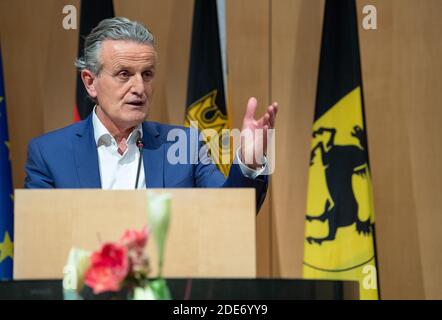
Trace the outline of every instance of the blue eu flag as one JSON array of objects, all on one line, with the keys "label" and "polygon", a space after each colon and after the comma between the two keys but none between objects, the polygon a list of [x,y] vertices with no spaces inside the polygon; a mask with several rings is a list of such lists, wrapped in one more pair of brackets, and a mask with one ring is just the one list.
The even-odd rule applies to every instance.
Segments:
[{"label": "blue eu flag", "polygon": [[3,69],[1,55],[1,50],[0,52],[0,280],[7,280],[12,279],[13,261],[13,193],[12,184],[11,165],[9,157],[9,144],[6,109],[5,93],[3,81]]}]

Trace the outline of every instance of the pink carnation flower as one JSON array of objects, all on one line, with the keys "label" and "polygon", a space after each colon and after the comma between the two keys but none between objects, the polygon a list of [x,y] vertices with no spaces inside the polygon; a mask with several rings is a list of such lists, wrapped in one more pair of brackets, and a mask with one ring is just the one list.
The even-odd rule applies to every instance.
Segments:
[{"label": "pink carnation flower", "polygon": [[93,253],[91,257],[91,264],[85,275],[85,283],[93,290],[94,294],[99,294],[103,292],[114,292],[119,291],[122,283],[129,271],[128,250],[126,247],[119,244],[107,243],[102,246],[101,250]]},{"label": "pink carnation flower", "polygon": [[147,243],[148,238],[148,234],[147,229],[145,226],[143,229],[139,231],[135,230],[126,230],[120,240],[120,244],[124,245],[125,246],[130,250],[135,250],[136,252],[141,254],[145,247]]}]

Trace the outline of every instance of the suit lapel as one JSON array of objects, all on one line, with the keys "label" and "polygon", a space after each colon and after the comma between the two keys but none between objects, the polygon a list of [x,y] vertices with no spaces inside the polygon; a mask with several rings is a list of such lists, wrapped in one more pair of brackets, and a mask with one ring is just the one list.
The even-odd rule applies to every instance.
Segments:
[{"label": "suit lapel", "polygon": [[164,144],[161,143],[160,135],[158,131],[152,123],[148,122],[143,122],[143,141],[144,145],[143,152],[143,159],[144,169],[146,181],[146,187],[151,188],[160,188],[164,187],[164,161],[165,157],[164,148]]},{"label": "suit lapel", "polygon": [[92,121],[92,114],[83,121],[83,126],[79,126],[73,141],[73,147],[76,166],[80,185],[81,188],[101,188],[101,183],[98,158],[98,153],[94,136]]},{"label": "suit lapel", "polygon": [[[92,116],[90,115],[77,130],[73,143],[74,156],[81,189],[82,188],[101,188],[101,183],[99,167],[98,155],[92,122]],[[164,144],[161,143],[160,134],[153,124],[148,122],[143,122],[143,160],[146,183],[146,186],[150,188],[160,188],[164,187],[164,158],[165,160]]]}]

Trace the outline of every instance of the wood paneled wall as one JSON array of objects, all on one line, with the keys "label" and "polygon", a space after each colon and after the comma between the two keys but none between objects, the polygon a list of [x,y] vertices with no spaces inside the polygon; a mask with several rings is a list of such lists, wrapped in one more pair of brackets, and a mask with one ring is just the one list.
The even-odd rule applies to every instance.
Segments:
[{"label": "wood paneled wall", "polygon": [[[442,190],[442,151],[441,137],[442,43],[439,38],[442,22],[438,15],[442,10],[442,2],[438,0],[358,0],[359,21],[362,21],[362,7],[367,4],[376,5],[378,13],[378,29],[367,31],[360,28],[361,53],[369,146],[375,199],[377,242],[382,298],[442,298],[442,256],[438,247],[442,240],[442,204],[436,201]],[[319,56],[324,0],[227,0],[227,24],[230,107],[235,128],[240,126],[248,96],[257,96],[261,111],[274,99],[280,103],[277,125],[276,168],[266,202],[257,220],[258,270],[262,277],[302,277],[303,241],[308,162]],[[14,184],[17,189],[23,185],[27,143],[31,137],[72,123],[75,92],[75,70],[73,65],[77,49],[77,30],[63,30],[62,25],[62,7],[69,3],[79,8],[79,0],[0,0],[0,31],[4,68]],[[182,124],[184,115],[193,5],[193,0],[114,0],[116,14],[141,21],[156,34],[160,63],[151,119],[168,123]]]}]

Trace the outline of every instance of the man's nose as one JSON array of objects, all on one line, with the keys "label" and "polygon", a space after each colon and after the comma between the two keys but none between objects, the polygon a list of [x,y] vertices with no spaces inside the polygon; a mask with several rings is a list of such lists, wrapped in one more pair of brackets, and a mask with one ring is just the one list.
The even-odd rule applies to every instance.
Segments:
[{"label": "man's nose", "polygon": [[142,74],[136,74],[132,77],[131,82],[131,92],[137,95],[142,96],[144,92],[144,84],[143,77],[140,75]]}]

